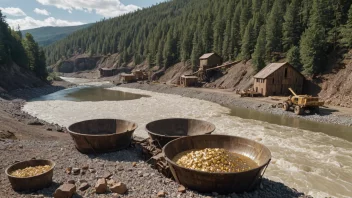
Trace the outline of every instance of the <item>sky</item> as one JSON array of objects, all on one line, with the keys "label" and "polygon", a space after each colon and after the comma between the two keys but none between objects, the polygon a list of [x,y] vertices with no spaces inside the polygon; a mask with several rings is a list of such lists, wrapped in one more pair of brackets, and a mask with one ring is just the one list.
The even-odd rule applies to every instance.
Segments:
[{"label": "sky", "polygon": [[151,6],[167,0],[0,0],[0,9],[2,14],[6,16],[6,20],[10,27],[16,29],[19,25],[21,30],[29,29],[46,26],[73,26],[96,22],[104,18],[114,17],[143,8]]}]

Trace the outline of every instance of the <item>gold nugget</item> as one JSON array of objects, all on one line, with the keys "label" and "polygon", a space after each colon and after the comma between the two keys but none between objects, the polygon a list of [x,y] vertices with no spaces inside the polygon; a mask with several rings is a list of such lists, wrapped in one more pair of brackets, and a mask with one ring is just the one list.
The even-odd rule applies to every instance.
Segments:
[{"label": "gold nugget", "polygon": [[10,174],[11,176],[23,178],[27,177],[31,177],[39,175],[49,171],[51,168],[51,166],[47,165],[43,166],[28,167],[23,169],[19,169],[15,171]]},{"label": "gold nugget", "polygon": [[216,148],[207,148],[200,150],[192,150],[180,153],[173,160],[179,165],[188,168],[201,171],[210,172],[220,172],[224,173],[229,172],[241,172],[249,170],[249,169],[257,167],[257,164],[252,160],[242,155],[230,152],[224,149]]}]

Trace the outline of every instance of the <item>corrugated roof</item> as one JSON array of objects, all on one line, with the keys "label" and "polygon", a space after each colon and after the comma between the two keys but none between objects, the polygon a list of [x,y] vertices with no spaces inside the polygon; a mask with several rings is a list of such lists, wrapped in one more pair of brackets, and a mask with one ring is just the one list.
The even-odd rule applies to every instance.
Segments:
[{"label": "corrugated roof", "polygon": [[115,70],[115,68],[101,68],[101,70]]},{"label": "corrugated roof", "polygon": [[206,59],[215,54],[216,53],[207,53],[203,55],[199,58],[202,59]]},{"label": "corrugated roof", "polygon": [[263,79],[266,78],[274,72],[283,66],[287,64],[287,62],[283,63],[272,63],[268,65],[255,75],[254,78],[259,78]]},{"label": "corrugated roof", "polygon": [[192,76],[185,75],[181,76],[181,78],[192,79],[198,79],[198,77],[196,76]]}]

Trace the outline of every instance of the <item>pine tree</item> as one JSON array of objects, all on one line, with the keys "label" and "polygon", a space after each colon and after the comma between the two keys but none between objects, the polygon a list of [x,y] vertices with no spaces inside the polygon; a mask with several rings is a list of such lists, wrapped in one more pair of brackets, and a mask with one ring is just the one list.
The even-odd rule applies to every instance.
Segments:
[{"label": "pine tree", "polygon": [[226,24],[226,28],[224,33],[224,37],[223,46],[222,52],[224,60],[227,60],[232,58],[232,40],[230,39],[231,37],[231,29],[232,29],[230,20],[228,20]]},{"label": "pine tree", "polygon": [[275,0],[274,4],[267,22],[266,33],[266,49],[268,54],[271,55],[272,52],[281,52],[282,48],[281,37],[282,39],[282,23],[283,19],[282,12],[280,9],[280,0]]},{"label": "pine tree", "polygon": [[283,30],[283,46],[285,51],[286,51],[292,47],[290,46],[297,45],[298,45],[302,31],[300,19],[300,0],[292,0],[292,1],[288,8],[284,17]]},{"label": "pine tree", "polygon": [[163,54],[163,65],[166,67],[170,66],[172,62],[172,45],[173,41],[172,34],[172,30],[169,30],[167,36],[164,47]]},{"label": "pine tree", "polygon": [[242,10],[241,8],[240,23],[240,32],[241,38],[243,38],[245,34],[246,29],[251,18],[251,12],[248,1],[247,0],[244,6]]},{"label": "pine tree", "polygon": [[255,48],[254,52],[252,56],[253,58],[252,62],[254,66],[256,71],[258,71],[265,67],[265,57],[266,49],[265,51],[266,41],[266,33],[265,26],[263,25],[260,30],[260,31]]},{"label": "pine tree", "polygon": [[254,41],[253,34],[253,21],[251,20],[248,24],[245,32],[242,44],[241,51],[241,58],[244,60],[249,60],[251,57],[251,53],[253,52],[254,44],[253,39]]},{"label": "pine tree", "polygon": [[326,43],[325,31],[324,24],[325,24],[324,17],[324,12],[322,6],[319,2],[321,0],[313,0],[312,13],[309,22],[309,27],[302,36],[300,44],[300,52],[301,58],[303,65],[303,72],[309,75],[313,75],[318,73],[322,71],[327,57],[325,53]]},{"label": "pine tree", "polygon": [[299,47],[295,46],[293,46],[287,53],[287,59],[290,64],[298,70],[300,71],[302,69],[302,65],[300,57],[300,52]]},{"label": "pine tree", "polygon": [[347,22],[343,27],[341,31],[342,39],[341,38],[340,43],[344,46],[351,48],[352,48],[352,3],[351,5],[348,14],[348,20]]},{"label": "pine tree", "polygon": [[240,31],[240,16],[241,12],[240,8],[242,8],[238,5],[241,3],[238,3],[235,11],[232,23],[231,39],[233,43],[233,58],[235,58],[239,56],[240,54],[242,38],[239,29]]},{"label": "pine tree", "polygon": [[200,58],[201,53],[199,45],[199,38],[197,36],[197,32],[195,32],[193,38],[193,43],[192,41],[193,46],[191,56],[191,61],[193,68],[194,71],[197,65],[198,67],[199,56]]},{"label": "pine tree", "polygon": [[[214,29],[210,28],[212,23],[211,22],[209,18],[205,23],[202,29],[202,34],[201,34],[203,49],[202,51],[205,52],[210,52],[212,48],[212,44],[211,46],[212,40],[213,30]],[[191,35],[190,38],[191,41],[192,39],[191,37],[194,35]],[[189,43],[191,43],[190,41]]]},{"label": "pine tree", "polygon": [[222,55],[222,48],[223,40],[225,25],[220,15],[219,14],[215,22],[214,27],[213,45],[213,52],[218,53],[216,54]]}]

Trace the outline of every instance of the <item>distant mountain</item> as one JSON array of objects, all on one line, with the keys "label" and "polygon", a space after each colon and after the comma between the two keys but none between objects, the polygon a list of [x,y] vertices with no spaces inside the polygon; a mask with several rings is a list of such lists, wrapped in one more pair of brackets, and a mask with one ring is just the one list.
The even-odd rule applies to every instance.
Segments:
[{"label": "distant mountain", "polygon": [[77,26],[55,27],[52,27],[52,26],[36,28],[35,29],[23,30],[22,33],[24,36],[27,32],[31,34],[32,34],[36,42],[41,46],[46,46],[51,44],[57,41],[67,37],[70,34],[78,30],[84,29],[92,25],[93,24],[87,24],[83,25]]}]

